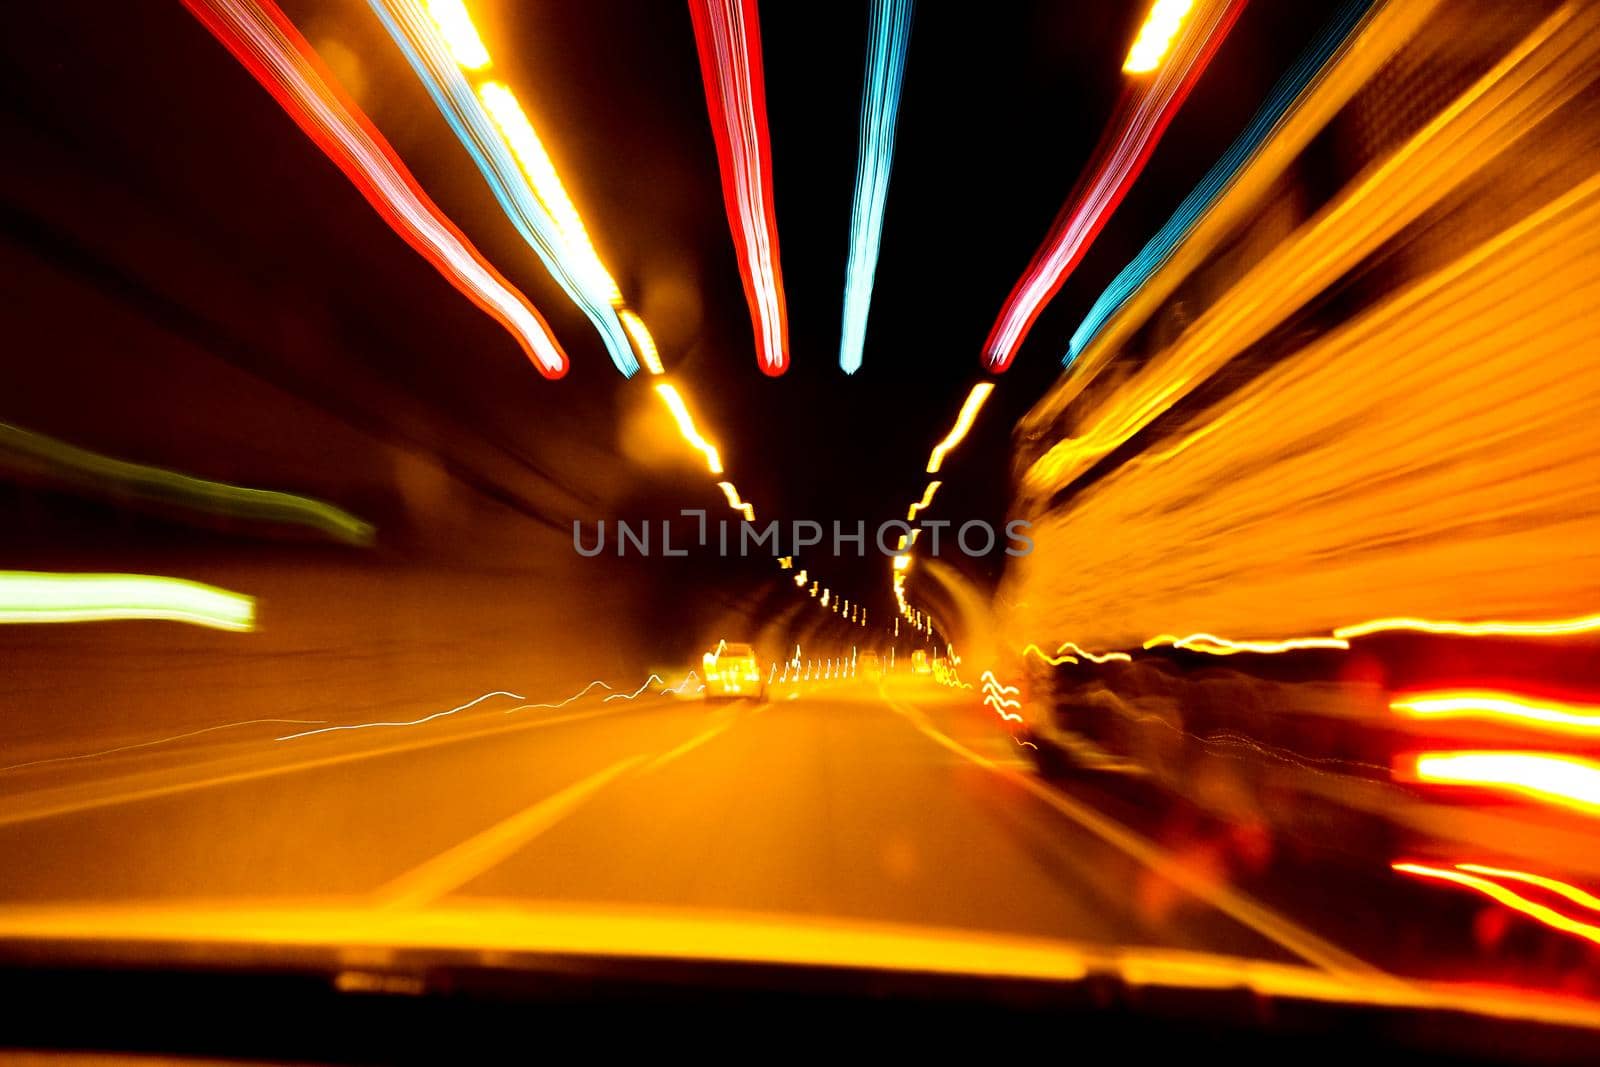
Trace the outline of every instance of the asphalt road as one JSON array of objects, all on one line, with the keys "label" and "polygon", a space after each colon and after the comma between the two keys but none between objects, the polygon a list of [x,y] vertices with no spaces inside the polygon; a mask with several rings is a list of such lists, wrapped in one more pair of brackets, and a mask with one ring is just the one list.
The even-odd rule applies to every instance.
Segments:
[{"label": "asphalt road", "polygon": [[392,907],[469,903],[665,905],[706,911],[829,917],[1043,936],[1092,943],[1195,950],[1361,971],[1363,962],[1194,866],[1092,805],[1039,781],[1011,740],[968,692],[904,679],[885,686],[835,681],[777,693],[769,703],[715,703],[648,694],[631,701],[597,691],[559,708],[524,708],[501,694],[450,715],[410,725],[342,729],[279,740],[298,727],[259,723],[246,737],[198,738],[0,774],[0,904],[338,901]]}]

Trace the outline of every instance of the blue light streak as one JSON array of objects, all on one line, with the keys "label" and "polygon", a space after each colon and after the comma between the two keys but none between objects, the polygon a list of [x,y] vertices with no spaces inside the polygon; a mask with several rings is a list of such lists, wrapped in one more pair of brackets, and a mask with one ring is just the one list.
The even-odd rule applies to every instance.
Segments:
[{"label": "blue light streak", "polygon": [[631,378],[640,369],[625,330],[607,294],[596,294],[585,280],[584,265],[571,255],[555,220],[541,204],[493,122],[441,38],[428,13],[414,0],[367,0],[481,173],[505,214],[566,293],[592,321],[619,372]]},{"label": "blue light streak", "polygon": [[884,213],[893,158],[896,126],[915,0],[873,0],[869,17],[867,61],[861,114],[859,155],[851,223],[851,241],[846,282],[839,366],[852,375],[862,363],[867,321],[880,247]]},{"label": "blue light streak", "polygon": [[1374,0],[1349,0],[1274,87],[1245,129],[1144,248],[1128,263],[1095,302],[1070,340],[1068,353],[1062,359],[1063,366],[1070,366],[1098,335],[1108,321],[1154,273],[1166,264],[1190,231],[1233,182],[1236,176],[1280,125],[1297,100],[1352,33]]}]

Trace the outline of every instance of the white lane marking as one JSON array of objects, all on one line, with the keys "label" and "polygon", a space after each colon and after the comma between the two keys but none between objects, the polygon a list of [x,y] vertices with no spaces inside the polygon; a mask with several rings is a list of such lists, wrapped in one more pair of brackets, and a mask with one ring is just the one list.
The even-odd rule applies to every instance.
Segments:
[{"label": "white lane marking", "polygon": [[381,887],[375,895],[379,905],[386,907],[422,907],[459,888],[502,862],[580,807],[588,798],[622,774],[639,764],[645,757],[633,756],[618,762],[530,806],[423,863]]},{"label": "white lane marking", "polygon": [[1199,875],[1162,848],[1131,829],[1085,804],[1053,789],[1029,773],[1020,772],[973,751],[933,727],[921,711],[885,695],[883,700],[933,742],[1019,786],[1086,830],[1115,847],[1200,900],[1315,965],[1335,974],[1365,981],[1402,982],[1226,885],[1219,885]]}]

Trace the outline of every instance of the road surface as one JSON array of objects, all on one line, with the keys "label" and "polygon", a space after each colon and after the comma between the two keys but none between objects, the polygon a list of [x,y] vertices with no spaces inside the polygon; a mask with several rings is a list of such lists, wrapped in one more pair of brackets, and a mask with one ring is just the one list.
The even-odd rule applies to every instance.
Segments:
[{"label": "road surface", "polygon": [[1043,936],[1088,943],[1195,950],[1361,971],[1366,964],[1287,917],[1205,875],[1114,817],[1035,778],[1014,743],[966,691],[900,679],[885,686],[835,681],[778,691],[770,702],[711,703],[646,693],[633,701],[595,692],[559,708],[523,708],[503,694],[429,722],[294,734],[301,726],[260,724],[256,736],[194,747],[187,741],[11,771],[0,810],[0,904],[313,901],[412,907],[479,902],[666,906],[715,913],[799,915]]}]

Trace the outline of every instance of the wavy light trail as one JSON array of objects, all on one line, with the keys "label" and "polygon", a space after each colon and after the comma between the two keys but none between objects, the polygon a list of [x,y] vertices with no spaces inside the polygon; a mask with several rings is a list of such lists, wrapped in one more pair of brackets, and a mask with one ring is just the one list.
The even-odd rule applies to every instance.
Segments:
[{"label": "wavy light trail", "polygon": [[278,737],[275,741],[286,741],[320,734],[376,728],[399,728],[415,726],[453,715],[497,696],[503,696],[519,700],[526,699],[522,696],[508,691],[492,691],[459,706],[412,720],[398,721],[380,721],[329,726],[314,730],[304,731]]},{"label": "wavy light trail", "polygon": [[930,507],[934,496],[941,485],[941,481],[935,480],[929,482],[920,501],[914,503],[908,508],[907,521],[911,522],[915,521],[917,513]]},{"label": "wavy light trail", "polygon": [[269,93],[312,141],[335,163],[386,223],[471,301],[505,327],[543,376],[556,379],[566,372],[569,360],[528,298],[511,286],[484,258],[424,192],[389,145],[283,13],[269,0],[182,0],[187,8]]},{"label": "wavy light trail", "polygon": [[984,344],[984,358],[990,370],[999,373],[1008,368],[1037,317],[1087,251],[1145,165],[1160,138],[1226,36],[1243,7],[1245,0],[1202,0],[1167,59],[1155,74],[1128,87],[1092,158],[1043,243],[1015,285]]},{"label": "wavy light trail", "polygon": [[669,382],[658,382],[654,388],[674,418],[681,436],[704,456],[709,472],[720,475],[724,472],[719,450],[702,436],[677,389]]},{"label": "wavy light trail", "polygon": [[0,624],[66,623],[123,620],[173,621],[237,632],[254,630],[255,603],[252,597],[190,580],[154,575],[0,571]]},{"label": "wavy light trail", "polygon": [[888,186],[892,168],[897,120],[915,0],[873,0],[869,14],[867,59],[860,120],[860,134],[840,351],[840,368],[852,375],[862,364],[868,316],[879,255]]},{"label": "wavy light trail", "polygon": [[1389,703],[1392,710],[1411,718],[1453,720],[1468,719],[1531,727],[1558,733],[1582,736],[1600,734],[1600,707],[1536,699],[1514,694],[1484,691],[1434,691],[1399,695]]},{"label": "wavy light trail", "polygon": [[1074,664],[1079,662],[1078,658],[1070,654],[1057,654],[1053,656],[1044,652],[1037,644],[1029,643],[1022,651],[1023,657],[1031,652],[1048,665],[1055,666]]},{"label": "wavy light trail", "polygon": [[1198,219],[1202,218],[1275,132],[1300,97],[1340,49],[1371,5],[1371,0],[1350,0],[1269,93],[1266,101],[1240,135],[1150,241],[1140,251],[1101,294],[1073,334],[1062,364],[1070,365],[1099,334],[1105,324],[1149,278],[1167,264]]},{"label": "wavy light trail", "polygon": [[755,519],[753,506],[741,500],[735,486],[731,482],[722,481],[717,483],[718,488],[722,491],[730,507],[734,510],[742,513],[746,522],[754,523]]},{"label": "wavy light trail", "polygon": [[945,458],[968,434],[979,412],[995,387],[992,382],[980,382],[973,386],[964,402],[955,422],[947,436],[935,446],[931,453],[926,473],[938,473]]},{"label": "wavy light trail", "polygon": [[1347,650],[1350,642],[1339,637],[1311,637],[1276,640],[1233,640],[1206,633],[1199,633],[1183,637],[1167,634],[1158,635],[1144,642],[1143,647],[1147,649],[1165,645],[1187,650],[1222,656],[1245,653],[1276,654],[1299,650],[1320,649]]},{"label": "wavy light trail", "polygon": [[658,675],[652,672],[642,685],[630,694],[615,693],[603,698],[604,702],[608,702],[619,699],[631,701],[637,699],[653,683],[664,686],[666,682]]},{"label": "wavy light trail", "polygon": [[574,702],[586,695],[597,687],[609,690],[613,688],[603,681],[597,679],[590,682],[576,693],[558,702],[525,704],[506,710],[505,714],[510,714],[529,709],[558,709]]},{"label": "wavy light trail", "polygon": [[712,130],[716,145],[725,205],[756,338],[759,367],[768,375],[783,375],[789,364],[786,310],[780,267],[772,182],[772,161],[767,121],[759,24],[756,0],[689,0]]},{"label": "wavy light trail", "polygon": [[[417,0],[367,0],[490,187],[504,214],[566,293],[590,319],[619,370],[630,377],[639,367],[614,305],[621,303],[620,292],[601,262],[545,148],[513,92],[500,81],[485,81],[474,90],[461,69],[486,70],[492,64],[462,4],[424,4]],[[479,61],[471,67],[460,59],[464,53]],[[463,45],[455,35],[468,33],[471,38]]]},{"label": "wavy light trail", "polygon": [[1068,651],[1089,661],[1098,664],[1103,664],[1109,662],[1131,662],[1132,656],[1126,652],[1116,651],[1099,654],[1087,651],[1070,641],[1061,644],[1056,650],[1058,655]]}]

